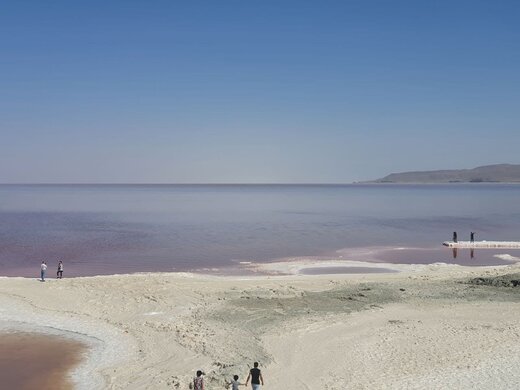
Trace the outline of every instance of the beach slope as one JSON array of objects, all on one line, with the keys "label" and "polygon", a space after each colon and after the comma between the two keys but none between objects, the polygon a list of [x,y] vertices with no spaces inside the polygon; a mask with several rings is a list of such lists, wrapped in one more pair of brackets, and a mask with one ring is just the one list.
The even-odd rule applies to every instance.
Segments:
[{"label": "beach slope", "polygon": [[244,381],[251,364],[258,360],[263,371],[267,389],[377,389],[514,388],[520,379],[520,317],[516,315],[520,309],[520,267],[513,265],[504,267],[468,268],[458,266],[432,265],[391,274],[251,277],[221,277],[176,273],[161,273],[103,276],[48,281],[44,283],[24,278],[0,278],[0,330],[35,329],[78,336],[92,343],[83,363],[73,374],[77,389],[187,389],[195,370],[205,370],[208,389],[222,389],[233,374],[238,374]]}]

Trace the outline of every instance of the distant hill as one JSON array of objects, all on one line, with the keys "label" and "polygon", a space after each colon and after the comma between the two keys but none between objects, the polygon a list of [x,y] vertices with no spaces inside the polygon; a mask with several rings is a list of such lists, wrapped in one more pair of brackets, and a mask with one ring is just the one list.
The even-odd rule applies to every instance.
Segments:
[{"label": "distant hill", "polygon": [[367,183],[460,183],[478,183],[495,182],[520,183],[520,165],[504,164],[483,166],[472,169],[446,170],[405,172],[399,173],[393,173],[379,179]]}]

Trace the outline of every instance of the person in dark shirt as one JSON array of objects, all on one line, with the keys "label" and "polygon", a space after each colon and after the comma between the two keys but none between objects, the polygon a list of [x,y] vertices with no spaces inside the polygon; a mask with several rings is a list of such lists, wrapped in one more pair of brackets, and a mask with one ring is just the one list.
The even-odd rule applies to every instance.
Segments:
[{"label": "person in dark shirt", "polygon": [[245,383],[246,387],[249,382],[250,378],[252,387],[253,390],[260,390],[260,385],[264,386],[264,381],[262,376],[261,371],[258,367],[258,362],[254,362],[254,368],[251,369]]},{"label": "person in dark shirt", "polygon": [[60,278],[60,280],[63,276],[63,268],[64,270],[63,262],[60,260],[58,264],[57,274],[57,278]]},{"label": "person in dark shirt", "polygon": [[473,243],[474,243],[474,240],[475,232],[471,232],[470,235],[470,242]]}]

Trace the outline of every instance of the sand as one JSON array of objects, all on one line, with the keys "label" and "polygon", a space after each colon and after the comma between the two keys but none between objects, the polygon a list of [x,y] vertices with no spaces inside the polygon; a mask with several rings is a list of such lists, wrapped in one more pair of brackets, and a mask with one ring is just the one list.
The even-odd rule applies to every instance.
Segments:
[{"label": "sand", "polygon": [[[244,380],[252,361],[259,361],[266,381],[265,389],[425,389],[516,388],[520,380],[520,287],[520,266],[516,264],[498,267],[472,268],[442,264],[417,266],[376,265],[399,272],[388,273],[305,275],[298,273],[317,264],[302,261],[253,266],[291,275],[247,277],[223,277],[176,273],[160,273],[102,276],[56,280],[40,283],[33,279],[17,278],[0,278],[0,329],[30,329],[75,337],[90,346],[83,363],[74,370],[72,378],[77,389],[187,389],[196,369],[205,370],[207,389],[222,389],[233,374],[238,374]],[[345,267],[343,262],[326,262],[328,267]],[[375,265],[356,263],[359,268]]]}]

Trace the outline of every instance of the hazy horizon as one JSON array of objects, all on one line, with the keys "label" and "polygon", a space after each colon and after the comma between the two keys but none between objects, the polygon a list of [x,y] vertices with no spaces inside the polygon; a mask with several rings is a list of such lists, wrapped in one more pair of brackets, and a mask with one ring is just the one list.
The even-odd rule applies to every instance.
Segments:
[{"label": "hazy horizon", "polygon": [[116,1],[80,3],[27,1],[6,3],[0,16],[2,57],[0,64],[0,183],[31,183],[223,183],[344,184],[380,178],[396,172],[470,168],[503,162],[518,164],[520,80],[520,26],[520,2],[465,1],[428,3],[411,1],[330,2],[326,4],[296,1],[251,3],[233,2],[178,3],[161,1],[151,4]]},{"label": "hazy horizon", "polygon": [[[199,186],[211,185],[220,186],[249,185],[253,186],[272,185],[289,186],[293,185],[298,186],[313,185],[336,186],[355,184],[382,184],[373,181],[381,178],[365,178],[367,179],[350,182],[268,182],[0,182],[0,185],[85,185],[129,185],[174,185]],[[388,174],[412,173],[431,172],[429,171],[412,171],[392,172]],[[473,167],[471,168],[449,169],[447,170],[468,170],[479,167]],[[421,184],[419,183],[396,183],[394,184]],[[493,165],[509,165],[506,163],[500,164],[490,164]],[[383,183],[384,185],[388,185],[390,183]],[[441,183],[431,183],[434,184],[443,184]],[[461,182],[461,184],[465,184],[465,182]]]}]

